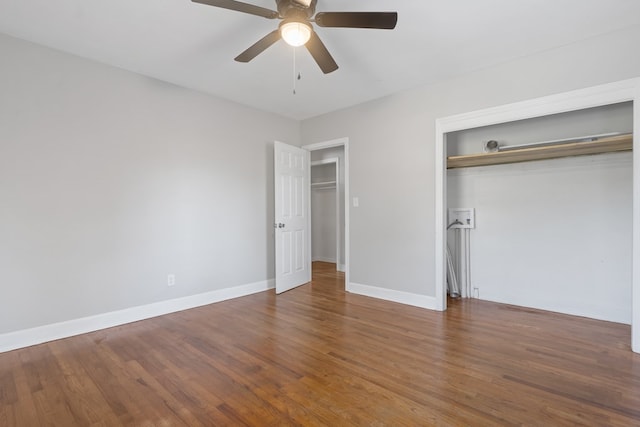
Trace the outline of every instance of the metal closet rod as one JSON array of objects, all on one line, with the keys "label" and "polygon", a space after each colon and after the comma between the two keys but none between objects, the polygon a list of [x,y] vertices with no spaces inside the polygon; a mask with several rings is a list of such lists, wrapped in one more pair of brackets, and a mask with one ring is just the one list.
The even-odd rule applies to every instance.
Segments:
[{"label": "metal closet rod", "polygon": [[622,132],[613,132],[601,134],[591,135],[576,137],[561,139],[538,142],[528,143],[515,145],[501,146],[498,147],[498,151],[507,151],[525,148],[540,147],[540,146],[555,145],[567,143],[582,142],[595,141],[601,138],[617,136],[625,134]]}]

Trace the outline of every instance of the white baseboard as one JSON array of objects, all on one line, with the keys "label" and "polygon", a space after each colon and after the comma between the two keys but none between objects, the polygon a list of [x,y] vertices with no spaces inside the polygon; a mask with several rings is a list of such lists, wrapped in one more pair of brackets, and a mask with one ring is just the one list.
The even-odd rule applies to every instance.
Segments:
[{"label": "white baseboard", "polygon": [[355,283],[351,282],[346,287],[346,291],[353,293],[376,298],[400,303],[413,306],[434,310],[437,310],[436,299],[435,297],[405,292]]},{"label": "white baseboard", "polygon": [[346,272],[346,265],[344,264],[338,264],[337,267],[337,271],[344,272]]},{"label": "white baseboard", "polygon": [[0,353],[77,335],[91,332],[188,309],[236,298],[264,291],[273,288],[275,284],[275,280],[268,280],[204,293],[125,309],[67,321],[37,327],[29,329],[0,334]]}]

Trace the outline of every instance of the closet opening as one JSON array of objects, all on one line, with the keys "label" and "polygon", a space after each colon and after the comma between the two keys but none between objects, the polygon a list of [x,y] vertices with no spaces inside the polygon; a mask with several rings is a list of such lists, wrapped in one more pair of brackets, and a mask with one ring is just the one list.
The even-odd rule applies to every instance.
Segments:
[{"label": "closet opening", "polygon": [[[631,103],[633,108],[633,129],[635,134],[640,127],[640,108],[635,104],[640,98],[640,78],[629,79],[542,97],[450,116],[437,119],[435,125],[435,221],[435,309],[444,311],[447,307],[446,277],[447,215],[447,135],[454,132],[528,119],[622,103]],[[631,350],[640,353],[640,261],[637,253],[640,249],[640,143],[637,137],[632,139],[632,216],[626,232],[631,235],[631,299],[627,302],[631,307]],[[564,220],[559,210],[553,220]],[[571,218],[564,218],[567,222],[567,227],[571,226]]]},{"label": "closet opening", "polygon": [[324,286],[335,286],[341,290],[345,290],[346,252],[345,171],[345,146],[336,146],[322,149],[310,150],[311,162],[310,184],[311,188],[310,200],[311,208],[311,249],[312,273],[315,283]]},{"label": "closet opening", "polygon": [[[633,103],[621,103],[447,133],[447,243],[462,297],[474,298],[627,324],[632,321],[632,291],[633,155],[632,151]],[[473,209],[473,227],[451,224],[463,214],[465,208]]]}]

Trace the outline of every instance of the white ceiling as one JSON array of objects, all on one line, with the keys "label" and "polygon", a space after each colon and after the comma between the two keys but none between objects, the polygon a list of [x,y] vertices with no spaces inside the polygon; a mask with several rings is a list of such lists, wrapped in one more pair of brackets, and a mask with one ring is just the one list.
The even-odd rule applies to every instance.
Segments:
[{"label": "white ceiling", "polygon": [[[640,25],[640,0],[318,0],[317,11],[399,11],[398,25],[395,30],[315,28],[341,69],[324,76],[304,48],[297,48],[296,59],[302,78],[297,84],[297,95],[293,94],[293,49],[280,41],[247,64],[234,62],[233,58],[256,41],[277,27],[277,21],[181,0],[0,0],[0,32],[261,109],[297,119],[304,119],[407,89],[631,26]],[[275,9],[275,0],[251,0],[254,5]]]}]

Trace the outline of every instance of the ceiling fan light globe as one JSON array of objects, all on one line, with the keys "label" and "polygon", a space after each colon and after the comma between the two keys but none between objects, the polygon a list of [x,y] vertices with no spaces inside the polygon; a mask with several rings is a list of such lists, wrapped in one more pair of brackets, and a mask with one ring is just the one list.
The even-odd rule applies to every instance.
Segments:
[{"label": "ceiling fan light globe", "polygon": [[305,23],[301,22],[297,22],[287,22],[282,24],[280,28],[281,37],[286,43],[292,46],[296,47],[304,45],[308,42],[311,36],[311,27]]}]

